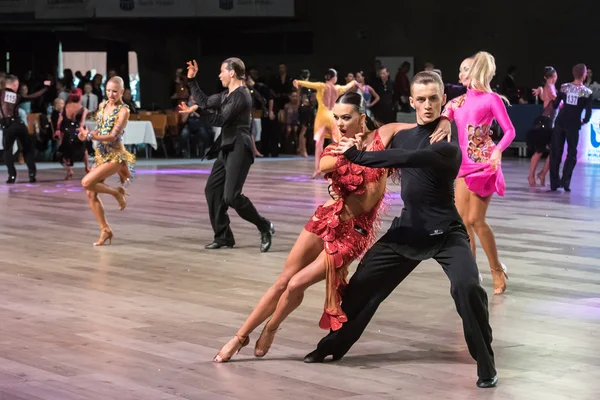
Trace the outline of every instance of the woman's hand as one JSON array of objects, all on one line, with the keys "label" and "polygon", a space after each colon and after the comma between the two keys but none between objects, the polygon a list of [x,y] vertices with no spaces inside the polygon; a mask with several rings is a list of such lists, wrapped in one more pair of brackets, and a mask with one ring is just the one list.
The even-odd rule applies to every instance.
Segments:
[{"label": "woman's hand", "polygon": [[356,139],[352,138],[342,137],[339,142],[337,146],[332,152],[333,154],[340,155],[344,153],[351,148],[358,145],[358,143]]},{"label": "woman's hand", "polygon": [[89,130],[87,126],[82,126],[84,127],[80,127],[78,135],[79,140],[84,141],[86,140],[89,133]]},{"label": "woman's hand", "polygon": [[541,96],[542,92],[543,94],[543,89],[542,87],[538,87],[538,88],[532,90],[532,94],[535,96]]},{"label": "woman's hand", "polygon": [[433,143],[438,142],[446,138],[449,143],[451,140],[451,122],[445,118],[441,118],[436,129],[430,137],[430,144]]},{"label": "woman's hand", "polygon": [[188,79],[192,79],[195,78],[196,74],[197,74],[199,69],[196,61],[197,60],[187,61],[187,77]]},{"label": "woman's hand", "polygon": [[299,85],[297,80],[293,80],[293,86],[297,89],[299,89]]},{"label": "woman's hand", "polygon": [[490,160],[490,164],[493,171],[497,171],[501,164],[502,157],[502,153],[499,148],[498,150],[496,147],[492,153]]}]

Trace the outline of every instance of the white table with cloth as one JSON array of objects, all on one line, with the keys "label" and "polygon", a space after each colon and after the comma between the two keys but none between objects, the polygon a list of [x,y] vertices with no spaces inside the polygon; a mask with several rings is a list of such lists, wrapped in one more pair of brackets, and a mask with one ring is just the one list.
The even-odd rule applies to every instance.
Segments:
[{"label": "white table with cloth", "polygon": [[[149,149],[150,146],[156,150],[157,148],[157,142],[154,130],[151,121],[128,121],[123,138],[123,145],[128,146],[143,144],[146,144],[146,157],[148,160],[150,152]],[[86,120],[86,125],[90,131],[96,129],[96,124],[95,120]]]}]

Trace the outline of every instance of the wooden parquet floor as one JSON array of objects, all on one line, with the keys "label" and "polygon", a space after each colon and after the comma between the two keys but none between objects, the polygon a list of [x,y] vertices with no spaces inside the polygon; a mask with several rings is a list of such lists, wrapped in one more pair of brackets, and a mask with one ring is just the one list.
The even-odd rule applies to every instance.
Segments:
[{"label": "wooden parquet floor", "polygon": [[[40,169],[39,183],[0,187],[0,400],[99,400],[252,399],[276,400],[338,399],[355,400],[388,399],[514,399],[519,400],[598,399],[600,382],[600,166],[577,165],[571,193],[550,193],[527,186],[528,160],[505,160],[503,165],[508,187],[507,196],[493,199],[488,218],[496,234],[501,258],[509,269],[508,292],[494,297],[488,263],[480,248],[478,258],[488,295],[500,385],[491,391],[475,388],[476,368],[468,354],[445,274],[435,262],[422,263],[380,308],[361,340],[341,362],[307,365],[301,361],[325,333],[317,326],[325,296],[323,283],[308,290],[303,304],[283,325],[270,352],[264,359],[254,359],[252,349],[260,330],[253,335],[251,344],[228,364],[217,365],[211,362],[218,348],[232,336],[281,269],[292,244],[317,205],[327,200],[326,182],[309,180],[312,161],[301,159],[259,160],[255,162],[244,190],[262,214],[274,222],[277,230],[271,252],[261,255],[257,230],[231,212],[237,248],[210,252],[202,247],[212,239],[203,190],[211,165],[182,160],[141,164],[126,210],[119,213],[114,199],[104,199],[115,237],[111,246],[92,248],[99,232],[78,181],[64,183],[62,169]],[[383,228],[400,212],[399,188],[391,185],[395,200]]]}]

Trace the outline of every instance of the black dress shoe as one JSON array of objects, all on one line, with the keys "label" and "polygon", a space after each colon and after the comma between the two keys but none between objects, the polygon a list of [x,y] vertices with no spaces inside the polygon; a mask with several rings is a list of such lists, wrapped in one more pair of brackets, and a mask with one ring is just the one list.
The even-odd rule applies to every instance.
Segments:
[{"label": "black dress shoe", "polygon": [[476,384],[480,388],[491,388],[496,386],[498,382],[498,377],[497,375],[489,379],[485,379],[479,378]]},{"label": "black dress shoe", "polygon": [[6,182],[6,184],[14,184],[16,180],[16,177],[9,177],[9,178]]},{"label": "black dress shoe", "polygon": [[29,182],[32,183],[36,183],[37,181],[35,176],[30,176],[29,178]]},{"label": "black dress shoe", "polygon": [[272,237],[275,232],[274,226],[272,223],[268,223],[270,224],[268,231],[262,232],[261,233],[261,244],[260,249],[261,253],[268,252],[271,246],[272,242]]},{"label": "black dress shoe", "polygon": [[[312,352],[306,355],[303,360],[306,363],[322,363],[328,355],[324,355],[320,353],[319,353],[318,349],[317,349]],[[337,361],[341,359],[342,357],[343,356],[339,356],[333,355],[332,358],[333,361]]]},{"label": "black dress shoe", "polygon": [[228,248],[232,248],[234,247],[234,243],[230,244],[225,244],[219,243],[215,241],[205,246],[205,249],[214,250],[212,249]]},{"label": "black dress shoe", "polygon": [[563,190],[566,192],[571,192],[571,190],[569,186],[563,186]]}]

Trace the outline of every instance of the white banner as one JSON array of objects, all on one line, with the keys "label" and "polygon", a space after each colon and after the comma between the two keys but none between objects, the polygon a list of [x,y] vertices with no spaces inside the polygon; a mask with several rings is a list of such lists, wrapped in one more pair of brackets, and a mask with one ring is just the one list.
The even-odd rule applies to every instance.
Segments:
[{"label": "white banner", "polygon": [[294,17],[294,0],[96,0],[96,17],[103,18],[133,18],[146,17],[161,18],[184,17]]},{"label": "white banner", "polygon": [[35,6],[35,0],[0,0],[0,13],[4,14],[17,13],[25,13],[34,12]]},{"label": "white banner", "polygon": [[294,10],[294,0],[197,0],[196,16],[199,17],[292,17],[295,15]]},{"label": "white banner", "polygon": [[35,15],[36,19],[69,19],[92,18],[94,15],[94,9],[96,4],[96,0],[38,0],[35,9]]},{"label": "white banner", "polygon": [[[580,137],[578,145],[578,162],[585,164],[600,164],[600,109],[593,109],[590,123],[582,126],[580,133]],[[585,114],[585,110],[582,114],[582,120]],[[566,156],[566,147],[564,153]]]},{"label": "white banner", "polygon": [[96,17],[103,18],[121,18],[158,17],[162,18],[179,17],[195,17],[196,0],[100,0],[96,2]]}]

